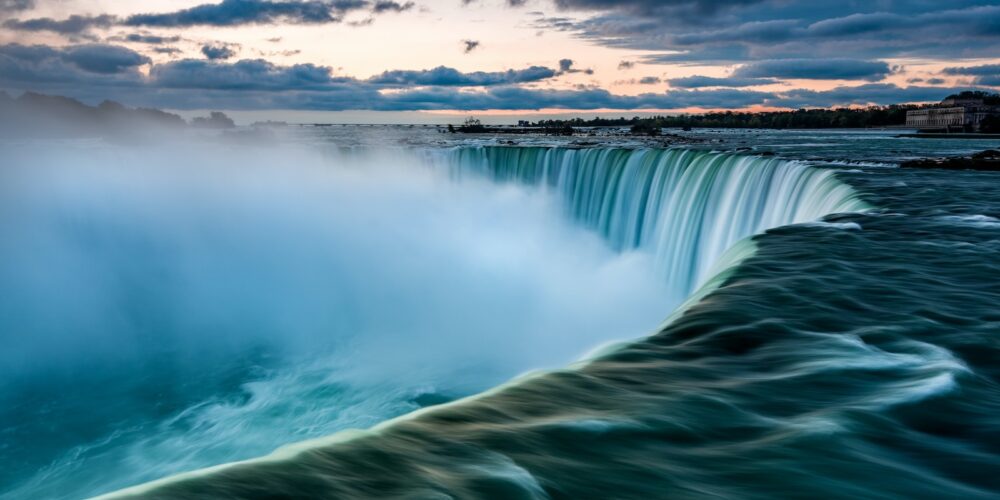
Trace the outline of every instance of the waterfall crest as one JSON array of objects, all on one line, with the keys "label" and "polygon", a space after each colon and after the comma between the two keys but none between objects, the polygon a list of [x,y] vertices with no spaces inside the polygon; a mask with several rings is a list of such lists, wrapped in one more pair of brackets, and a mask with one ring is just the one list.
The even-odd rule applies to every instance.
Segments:
[{"label": "waterfall crest", "polygon": [[436,162],[444,164],[455,179],[468,174],[484,175],[496,181],[535,185],[559,194],[570,217],[601,234],[617,250],[645,249],[655,254],[657,271],[678,293],[686,296],[711,277],[715,262],[737,241],[770,228],[817,219],[827,214],[862,210],[867,207],[850,187],[837,180],[833,171],[782,159],[682,149],[571,148],[482,146],[455,148],[435,158]]}]

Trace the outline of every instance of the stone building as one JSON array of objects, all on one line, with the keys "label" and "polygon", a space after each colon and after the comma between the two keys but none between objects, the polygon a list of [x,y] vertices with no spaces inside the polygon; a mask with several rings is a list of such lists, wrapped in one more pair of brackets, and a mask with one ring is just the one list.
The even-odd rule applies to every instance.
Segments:
[{"label": "stone building", "polygon": [[978,132],[980,123],[988,116],[1000,114],[1000,107],[993,105],[987,105],[982,98],[951,97],[942,101],[938,107],[911,110],[907,112],[906,123],[907,127],[930,131],[961,132]]}]

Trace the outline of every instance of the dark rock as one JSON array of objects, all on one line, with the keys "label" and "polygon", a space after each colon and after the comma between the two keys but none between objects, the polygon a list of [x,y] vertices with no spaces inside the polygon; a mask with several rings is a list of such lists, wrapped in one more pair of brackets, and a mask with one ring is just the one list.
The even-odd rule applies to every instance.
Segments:
[{"label": "dark rock", "polygon": [[921,159],[905,161],[899,165],[903,168],[943,169],[952,170],[967,170],[1000,171],[1000,151],[992,150],[987,150],[968,157],[954,157]]}]

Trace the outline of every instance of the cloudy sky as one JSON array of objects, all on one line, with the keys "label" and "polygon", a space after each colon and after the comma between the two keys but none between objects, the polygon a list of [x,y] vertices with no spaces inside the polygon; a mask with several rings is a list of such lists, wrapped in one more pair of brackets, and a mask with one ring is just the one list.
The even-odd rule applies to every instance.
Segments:
[{"label": "cloudy sky", "polygon": [[132,106],[151,106],[179,110],[225,109],[278,117],[337,112],[351,116],[426,116],[471,112],[498,117],[577,112],[586,115],[609,111],[690,111],[724,109],[766,109],[936,101],[956,89],[1000,89],[1000,1],[937,0],[357,0],[0,0],[0,87],[13,94],[28,90],[69,95],[93,103],[109,97]]}]

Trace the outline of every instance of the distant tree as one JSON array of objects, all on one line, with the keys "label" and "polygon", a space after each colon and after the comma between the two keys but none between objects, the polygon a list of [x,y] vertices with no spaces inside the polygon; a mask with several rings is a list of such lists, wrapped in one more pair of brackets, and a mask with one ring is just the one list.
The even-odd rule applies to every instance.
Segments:
[{"label": "distant tree", "polygon": [[486,127],[484,127],[479,119],[472,117],[468,117],[463,123],[463,125],[458,128],[458,132],[469,133],[482,133],[487,131]]},{"label": "distant tree", "polygon": [[[641,121],[630,127],[631,134],[636,135],[643,135],[652,137],[661,135],[661,128],[654,123],[656,122],[649,122]],[[632,120],[636,120],[639,118],[635,118]]]},{"label": "distant tree", "polygon": [[963,91],[956,94],[949,95],[946,99],[982,99],[986,105],[1000,105],[1000,94],[990,92],[975,90],[977,91]]},{"label": "distant tree", "polygon": [[133,135],[152,128],[182,128],[188,125],[180,116],[158,110],[141,108],[133,109],[113,101],[104,101],[97,106],[90,106],[68,97],[25,92],[15,99],[0,91],[0,136],[71,137],[100,137]]},{"label": "distant tree", "polygon": [[586,127],[629,126],[633,134],[647,135],[658,129],[667,128],[756,128],[789,129],[850,128],[898,126],[905,124],[906,111],[923,107],[915,105],[893,105],[880,107],[825,109],[800,109],[793,111],[761,112],[736,112],[732,111],[714,112],[696,115],[686,114],[662,116],[623,118],[596,118],[589,120],[577,118],[566,120],[542,120],[532,125],[549,129],[563,126]]},{"label": "distant tree", "polygon": [[994,115],[996,114],[985,117],[980,123],[980,132],[985,133],[1000,134],[1000,115]]},{"label": "distant tree", "polygon": [[208,117],[197,117],[192,120],[192,125],[197,127],[206,128],[212,128],[221,129],[234,128],[235,124],[233,120],[223,113],[218,111],[212,111]]}]

